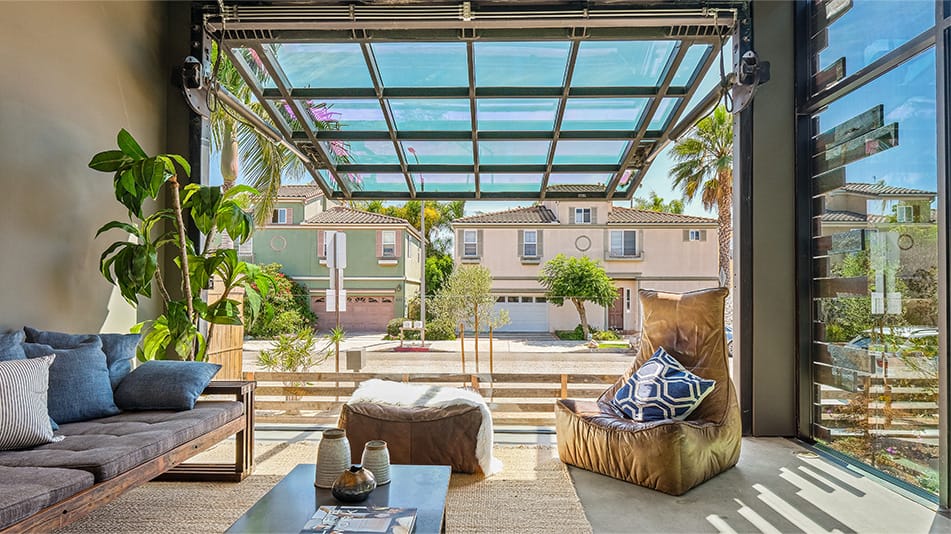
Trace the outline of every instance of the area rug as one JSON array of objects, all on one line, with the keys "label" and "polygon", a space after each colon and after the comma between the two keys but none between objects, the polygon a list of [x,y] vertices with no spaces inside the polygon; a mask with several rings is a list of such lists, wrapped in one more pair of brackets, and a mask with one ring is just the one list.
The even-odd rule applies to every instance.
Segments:
[{"label": "area rug", "polygon": [[[479,533],[488,532],[511,533],[590,533],[591,529],[565,467],[557,458],[557,449],[545,446],[495,446],[494,455],[505,464],[502,471],[490,477],[456,474],[452,476],[447,500],[446,529],[448,533]],[[133,490],[78,522],[58,531],[65,534],[134,533],[187,533],[204,534],[224,531],[298,463],[313,463],[316,450],[315,442],[259,443],[255,445],[256,466],[254,474],[241,483],[206,483],[152,482]],[[223,443],[195,460],[225,460],[231,452],[231,444]]]}]

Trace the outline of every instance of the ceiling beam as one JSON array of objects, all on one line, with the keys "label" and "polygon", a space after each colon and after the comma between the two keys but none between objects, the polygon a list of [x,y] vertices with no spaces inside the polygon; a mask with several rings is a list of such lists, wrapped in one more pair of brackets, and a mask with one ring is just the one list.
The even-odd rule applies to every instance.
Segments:
[{"label": "ceiling beam", "polygon": [[553,161],[555,154],[569,94],[575,66],[580,47],[580,41],[573,41],[570,50],[563,85],[562,93],[560,96],[556,113],[556,118],[553,129],[553,137],[549,149],[546,162],[546,169],[540,185],[539,195],[539,199],[543,201],[546,195],[553,165]]},{"label": "ceiling beam", "polygon": [[[552,140],[555,136],[554,131],[521,131],[511,130],[489,131],[478,131],[455,130],[398,131],[394,134],[399,141],[416,140],[427,140],[432,141],[469,140],[475,137],[478,141],[489,140]],[[318,130],[314,134],[318,140],[368,141],[389,141],[392,137],[390,132],[382,130],[374,131]],[[586,140],[632,140],[637,134],[637,130],[579,130],[567,131],[561,130],[558,135],[559,139]],[[664,130],[648,130],[641,139],[645,140],[662,139]],[[303,131],[294,131],[291,135],[292,140],[305,141],[309,139],[309,135]]]},{"label": "ceiling beam", "polygon": [[[294,88],[289,92],[293,98],[306,100],[313,99],[341,99],[378,98],[381,90],[383,98],[423,98],[442,99],[451,98],[466,99],[470,98],[470,87],[384,87],[379,90],[373,87],[359,88],[337,87],[339,88]],[[637,98],[638,97],[650,98],[659,96],[660,86],[623,86],[617,87],[586,86],[582,87],[569,87],[567,97]],[[554,87],[542,86],[540,87],[478,87],[474,88],[476,98],[563,98],[565,89],[561,86]],[[263,94],[265,99],[284,100],[284,93],[276,88],[263,88]],[[666,92],[666,96],[678,96],[686,94],[689,90],[689,86],[670,86]]]},{"label": "ceiling beam", "polygon": [[468,88],[468,95],[470,110],[472,150],[475,194],[475,198],[480,198],[481,194],[481,183],[479,149],[479,139],[478,120],[476,96],[476,86],[474,61],[474,46],[472,40],[467,40],[466,45]]}]

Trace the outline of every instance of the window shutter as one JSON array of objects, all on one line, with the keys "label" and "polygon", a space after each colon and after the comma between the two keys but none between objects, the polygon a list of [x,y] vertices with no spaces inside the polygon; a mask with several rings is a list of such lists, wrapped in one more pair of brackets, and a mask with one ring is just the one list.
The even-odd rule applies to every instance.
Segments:
[{"label": "window shutter", "polygon": [[702,241],[706,241],[707,239],[707,230],[701,230],[700,233],[700,240]]},{"label": "window shutter", "polygon": [[376,232],[376,258],[383,258],[382,243],[382,231],[378,230]]},{"label": "window shutter", "polygon": [[318,258],[324,258],[324,244],[326,240],[326,234],[327,232],[323,230],[318,230],[317,249],[317,254]]},{"label": "window shutter", "polygon": [[689,238],[690,230],[685,229],[684,231],[683,229],[683,241],[689,241]]},{"label": "window shutter", "polygon": [[524,257],[524,230],[518,230],[517,256],[521,258]]},{"label": "window shutter", "polygon": [[459,230],[456,234],[455,238],[456,252],[456,257],[461,260],[463,256],[464,248],[463,242],[464,240],[464,230]]},{"label": "window shutter", "polygon": [[294,224],[293,212],[293,208],[287,208],[286,213],[286,224]]},{"label": "window shutter", "polygon": [[480,259],[482,257],[483,249],[483,230],[477,230],[477,255]]},{"label": "window shutter", "polygon": [[598,224],[597,219],[597,208],[592,206],[591,211],[591,224]]},{"label": "window shutter", "polygon": [[400,258],[402,254],[403,236],[403,230],[396,230],[395,235],[395,245],[394,250],[396,258]]},{"label": "window shutter", "polygon": [[543,230],[537,230],[537,242],[536,249],[537,251],[536,256],[540,258],[543,256]]}]

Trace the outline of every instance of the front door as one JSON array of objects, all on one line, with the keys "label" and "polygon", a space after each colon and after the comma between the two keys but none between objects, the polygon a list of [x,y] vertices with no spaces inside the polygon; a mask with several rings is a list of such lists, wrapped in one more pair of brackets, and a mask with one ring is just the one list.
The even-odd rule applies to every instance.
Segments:
[{"label": "front door", "polygon": [[611,306],[608,311],[608,328],[611,330],[620,331],[624,331],[623,297],[619,295]]}]

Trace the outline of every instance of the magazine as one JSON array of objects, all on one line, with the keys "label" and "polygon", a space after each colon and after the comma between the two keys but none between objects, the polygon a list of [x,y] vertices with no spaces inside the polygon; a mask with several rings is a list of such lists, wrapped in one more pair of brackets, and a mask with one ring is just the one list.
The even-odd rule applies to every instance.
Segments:
[{"label": "magazine", "polygon": [[335,506],[329,505],[320,507],[305,525],[300,534],[408,534],[414,531],[417,508],[378,507],[372,506]]}]

